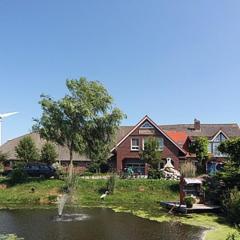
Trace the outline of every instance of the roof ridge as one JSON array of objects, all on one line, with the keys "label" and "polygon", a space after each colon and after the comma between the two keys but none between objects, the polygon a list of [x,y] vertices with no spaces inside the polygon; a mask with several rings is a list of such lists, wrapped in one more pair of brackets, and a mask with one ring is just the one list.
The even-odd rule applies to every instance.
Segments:
[{"label": "roof ridge", "polygon": [[12,141],[16,141],[16,140],[27,136],[33,134],[37,132],[29,132],[31,133],[27,133],[22,135],[8,140],[3,144],[0,146],[1,147],[8,143]]}]

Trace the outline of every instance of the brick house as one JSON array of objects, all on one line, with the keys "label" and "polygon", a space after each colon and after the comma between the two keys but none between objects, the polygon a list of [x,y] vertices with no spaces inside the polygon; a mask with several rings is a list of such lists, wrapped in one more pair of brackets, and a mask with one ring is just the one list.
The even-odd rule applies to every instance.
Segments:
[{"label": "brick house", "polygon": [[186,160],[190,160],[196,163],[196,155],[189,153],[189,145],[193,142],[195,138],[200,136],[207,137],[209,141],[209,157],[208,168],[216,168],[218,164],[223,162],[226,157],[225,155],[220,153],[217,148],[220,143],[225,140],[232,137],[240,137],[240,130],[238,124],[201,124],[200,121],[195,119],[193,124],[162,125],[158,125],[146,115],[145,117],[138,122],[135,126],[121,127],[118,134],[118,139],[112,150],[112,162],[117,171],[121,171],[125,168],[132,167],[134,171],[143,174],[147,174],[147,166],[140,157],[140,153],[144,146],[144,141],[150,137],[154,137],[158,139],[161,152],[162,150],[162,157],[161,166],[165,163],[167,158],[171,158],[173,164],[176,169],[179,169],[181,163],[185,162]]},{"label": "brick house", "polygon": [[[140,157],[140,153],[144,146],[144,142],[150,137],[154,137],[158,139],[160,147],[159,150],[162,151],[162,159],[160,163],[162,167],[165,163],[167,158],[171,158],[173,166],[177,169],[179,169],[180,165],[187,160],[196,161],[196,157],[194,154],[190,154],[188,147],[194,141],[196,137],[203,136],[208,138],[209,142],[209,154],[210,158],[208,164],[208,168],[217,168],[218,164],[223,162],[226,156],[220,153],[217,148],[221,142],[229,138],[236,137],[240,137],[240,130],[238,124],[202,124],[197,120],[195,119],[193,124],[158,125],[151,119],[147,116],[145,116],[134,126],[120,126],[116,135],[111,152],[110,162],[112,166],[117,172],[121,172],[125,168],[132,167],[135,173],[146,174],[148,169],[147,165]],[[25,135],[20,137],[10,140],[0,147],[0,152],[7,153],[10,161],[17,161],[15,151],[15,147]],[[85,156],[74,153],[73,160],[76,167],[82,172],[90,163],[92,161]],[[56,145],[56,149],[58,153],[58,157],[57,159],[62,165],[67,166],[69,162],[69,153],[67,148],[62,146]],[[31,137],[40,150],[45,141],[36,133],[26,134]]]}]

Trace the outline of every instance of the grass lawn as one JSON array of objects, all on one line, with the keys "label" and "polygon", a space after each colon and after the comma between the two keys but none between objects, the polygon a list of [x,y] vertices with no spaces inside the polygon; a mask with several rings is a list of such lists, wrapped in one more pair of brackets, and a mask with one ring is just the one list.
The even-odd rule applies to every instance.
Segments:
[{"label": "grass lawn", "polygon": [[115,191],[113,195],[108,195],[107,197],[103,202],[100,198],[101,193],[103,193],[106,186],[106,180],[89,180],[79,179],[75,196],[75,200],[78,204],[83,205],[94,205],[117,206],[131,206],[138,205],[138,207],[146,206],[147,205],[152,206],[156,205],[159,206],[159,202],[163,200],[174,200],[178,199],[178,186],[177,182],[172,181],[160,180],[149,180],[145,179],[131,180],[121,180],[119,178],[116,182],[116,186]]},{"label": "grass lawn", "polygon": [[[226,224],[223,218],[213,214],[192,214],[187,216],[167,214],[166,210],[160,207],[159,201],[175,201],[179,199],[178,183],[174,181],[164,180],[159,180],[137,179],[131,180],[125,179],[123,180],[117,179],[115,191],[113,195],[108,195],[105,200],[100,200],[100,195],[105,191],[107,180],[102,179],[94,180],[77,178],[76,189],[73,198],[73,204],[82,207],[110,207],[116,211],[129,212],[135,215],[157,221],[179,221],[187,224],[209,228],[205,237],[206,240],[226,240],[228,233],[234,232],[234,229]],[[60,180],[52,180],[38,181],[34,181],[18,185],[4,189],[0,189],[0,207],[5,208],[17,207],[16,208],[27,206],[28,207],[48,206],[52,204],[54,206],[57,196],[61,191],[61,187],[64,187],[64,182]],[[32,193],[31,188],[35,189],[34,193]],[[0,180],[0,184],[4,182],[4,180]]]},{"label": "grass lawn", "polygon": [[[24,206],[33,207],[41,205],[45,205],[55,201],[59,193],[60,188],[64,185],[64,182],[59,180],[46,180],[44,181],[40,180],[36,180],[27,183],[15,185],[16,186],[9,187],[5,189],[0,189],[0,207],[3,208],[9,208],[13,207]],[[0,182],[1,184],[5,183],[5,179],[1,179]],[[32,188],[34,188],[34,192],[31,191]]]}]

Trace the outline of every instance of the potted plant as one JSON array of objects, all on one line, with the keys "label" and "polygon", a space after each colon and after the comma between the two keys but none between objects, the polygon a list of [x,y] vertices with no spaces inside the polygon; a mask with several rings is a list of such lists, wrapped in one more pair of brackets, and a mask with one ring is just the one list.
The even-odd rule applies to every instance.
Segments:
[{"label": "potted plant", "polygon": [[187,196],[184,198],[185,202],[187,208],[192,208],[194,203],[195,203],[195,198],[192,196]]}]

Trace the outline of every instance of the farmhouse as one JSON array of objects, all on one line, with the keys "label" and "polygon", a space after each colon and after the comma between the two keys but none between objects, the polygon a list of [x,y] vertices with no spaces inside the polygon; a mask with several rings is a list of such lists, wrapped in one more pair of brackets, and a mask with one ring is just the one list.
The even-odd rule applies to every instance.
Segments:
[{"label": "farmhouse", "polygon": [[238,124],[235,123],[231,124],[201,124],[199,120],[195,119],[193,124],[160,125],[158,125],[151,119],[147,116],[146,116],[138,122],[135,126],[121,127],[119,131],[119,137],[115,145],[112,150],[113,155],[112,159],[115,164],[115,168],[120,171],[126,167],[131,166],[135,172],[140,171],[143,175],[147,170],[147,165],[139,158],[139,153],[143,148],[147,138],[154,137],[158,139],[161,152],[162,150],[162,161],[161,165],[165,165],[167,157],[172,159],[172,163],[176,169],[179,169],[180,164],[187,160],[196,161],[196,155],[189,152],[189,146],[198,136],[207,137],[209,141],[208,152],[209,150],[209,159],[208,168],[217,168],[218,164],[222,163],[226,157],[226,156],[218,151],[218,147],[221,142],[229,138],[236,137],[240,137],[240,130]]},{"label": "farmhouse", "polygon": [[[218,151],[218,147],[221,142],[229,138],[236,137],[240,137],[240,130],[238,124],[234,123],[228,124],[201,124],[200,121],[195,119],[193,124],[159,125],[146,115],[134,126],[121,126],[118,131],[111,150],[111,156],[109,160],[111,165],[116,171],[120,172],[125,168],[131,167],[135,173],[146,174],[148,169],[147,164],[140,157],[141,150],[144,149],[144,144],[149,137],[155,137],[159,142],[159,151],[162,151],[162,160],[160,163],[160,167],[165,164],[167,158],[171,158],[173,166],[178,170],[182,162],[187,160],[196,161],[196,155],[189,152],[189,145],[199,136],[207,137],[209,141],[209,145],[208,149],[210,158],[207,166],[209,170],[217,168],[224,160],[226,156]],[[9,141],[0,147],[0,152],[8,153],[9,157],[9,160],[17,160],[15,154],[15,147],[24,136]],[[75,153],[73,157],[75,166],[84,169],[92,161],[85,156],[80,156],[79,154]],[[68,163],[69,155],[67,148],[59,146],[56,146],[58,154],[58,160],[62,165],[66,165]],[[44,141],[35,133],[28,134],[31,136],[39,149],[40,149]]]}]

